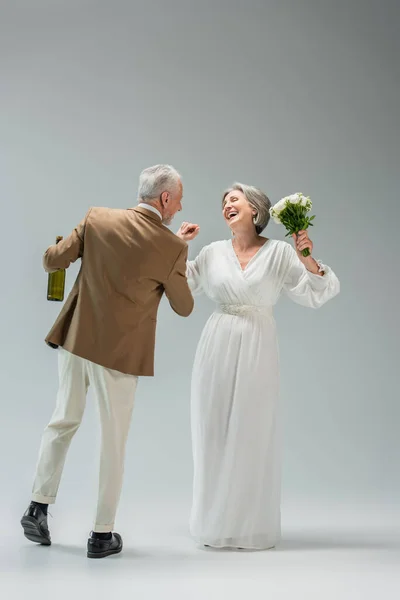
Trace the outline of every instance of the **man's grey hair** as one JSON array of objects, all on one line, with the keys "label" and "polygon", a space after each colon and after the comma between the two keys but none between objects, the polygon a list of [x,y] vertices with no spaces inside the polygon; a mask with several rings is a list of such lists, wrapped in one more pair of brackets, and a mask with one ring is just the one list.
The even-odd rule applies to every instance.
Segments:
[{"label": "man's grey hair", "polygon": [[140,173],[138,194],[139,200],[145,202],[150,202],[151,200],[158,199],[163,192],[168,192],[172,193],[178,190],[181,177],[177,170],[170,165],[160,164],[145,169]]},{"label": "man's grey hair", "polygon": [[260,234],[266,227],[270,218],[270,214],[269,210],[271,206],[271,202],[265,193],[253,186],[239,183],[235,183],[223,193],[222,203],[224,203],[226,196],[233,191],[239,191],[243,193],[248,203],[257,212],[254,218],[254,222],[257,234]]}]

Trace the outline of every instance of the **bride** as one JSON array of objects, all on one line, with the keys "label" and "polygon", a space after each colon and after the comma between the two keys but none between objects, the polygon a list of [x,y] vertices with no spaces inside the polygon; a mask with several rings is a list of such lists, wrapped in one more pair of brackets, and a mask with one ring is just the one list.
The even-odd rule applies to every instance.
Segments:
[{"label": "bride", "polygon": [[[195,260],[188,262],[187,275],[193,295],[205,293],[217,306],[205,326],[198,345],[193,368],[191,391],[191,410],[194,471],[193,501],[190,526],[191,533],[198,543],[217,548],[267,549],[275,546],[280,538],[281,441],[280,437],[278,352],[273,308],[283,291],[296,302],[308,307],[318,308],[339,293],[339,282],[333,271],[310,256],[304,258],[300,252],[307,247],[312,254],[313,245],[305,230],[294,237],[295,251],[289,243],[259,236],[268,224],[270,202],[265,194],[252,186],[235,184],[223,195],[222,214],[233,235],[231,240],[214,242],[202,249]],[[182,223],[177,235],[188,242],[200,232],[197,224]]]}]

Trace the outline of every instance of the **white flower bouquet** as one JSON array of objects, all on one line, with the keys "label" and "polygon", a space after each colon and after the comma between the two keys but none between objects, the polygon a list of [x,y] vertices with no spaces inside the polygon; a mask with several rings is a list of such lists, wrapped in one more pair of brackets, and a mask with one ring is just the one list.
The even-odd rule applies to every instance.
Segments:
[{"label": "white flower bouquet", "polygon": [[[312,220],[314,220],[315,216],[310,217],[306,214],[312,209],[312,203],[310,198],[305,196],[301,193],[297,193],[283,198],[270,209],[270,214],[276,223],[284,225],[287,231],[286,237],[295,234],[297,235],[299,231],[307,230],[309,226],[313,226]],[[302,251],[302,255],[306,257],[310,255],[310,251],[307,248]]]}]

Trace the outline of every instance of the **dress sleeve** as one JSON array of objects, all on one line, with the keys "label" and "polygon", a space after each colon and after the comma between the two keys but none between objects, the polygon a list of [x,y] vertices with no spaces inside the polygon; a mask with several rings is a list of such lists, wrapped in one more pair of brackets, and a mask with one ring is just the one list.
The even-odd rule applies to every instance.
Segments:
[{"label": "dress sleeve", "polygon": [[288,262],[289,263],[283,285],[284,292],[295,302],[301,305],[315,309],[320,307],[339,293],[340,289],[340,284],[338,278],[330,267],[325,265],[320,265],[324,272],[323,276],[314,274],[308,271],[298,257],[294,249],[288,244],[288,251],[289,255]]},{"label": "dress sleeve", "polygon": [[186,274],[189,286],[193,296],[201,295],[204,291],[203,283],[204,271],[204,256],[205,252],[203,248],[198,255],[194,260],[187,262]]}]

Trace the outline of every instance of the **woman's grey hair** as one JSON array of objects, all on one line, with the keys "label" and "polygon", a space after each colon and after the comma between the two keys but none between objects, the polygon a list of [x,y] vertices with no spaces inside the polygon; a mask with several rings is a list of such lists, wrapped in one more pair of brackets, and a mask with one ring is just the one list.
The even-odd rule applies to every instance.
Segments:
[{"label": "woman's grey hair", "polygon": [[243,193],[248,203],[256,212],[253,222],[254,222],[257,234],[260,234],[266,227],[270,218],[270,211],[271,203],[266,194],[254,186],[238,183],[234,183],[231,187],[224,192],[222,200],[223,205],[228,194],[234,191],[239,191]]},{"label": "woman's grey hair", "polygon": [[141,201],[146,202],[156,199],[158,199],[161,194],[166,191],[171,193],[177,191],[181,177],[177,170],[173,166],[161,164],[144,169],[141,173],[139,179],[139,183],[138,196]]}]

